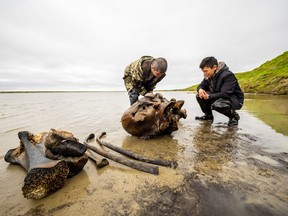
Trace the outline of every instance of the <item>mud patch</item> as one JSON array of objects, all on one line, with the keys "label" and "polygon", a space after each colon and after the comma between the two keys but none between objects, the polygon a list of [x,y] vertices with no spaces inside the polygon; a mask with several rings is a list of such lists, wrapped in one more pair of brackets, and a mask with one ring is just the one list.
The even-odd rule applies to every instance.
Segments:
[{"label": "mud patch", "polygon": [[25,216],[43,216],[47,215],[45,210],[44,208],[44,204],[41,204],[35,207],[36,208],[31,208],[29,211],[22,215]]},{"label": "mud patch", "polygon": [[[151,190],[143,192],[141,196],[136,199],[142,210],[137,213],[140,215],[176,215],[186,216],[195,215],[216,215],[214,216],[233,215],[239,216],[248,215],[285,215],[287,208],[284,203],[271,196],[255,196],[254,192],[249,193],[244,189],[250,186],[243,184],[240,182],[233,182],[233,184],[227,184],[225,185],[213,182],[203,182],[196,174],[186,175],[182,185],[176,188],[166,187],[155,188]],[[143,203],[143,197],[146,197]]]}]

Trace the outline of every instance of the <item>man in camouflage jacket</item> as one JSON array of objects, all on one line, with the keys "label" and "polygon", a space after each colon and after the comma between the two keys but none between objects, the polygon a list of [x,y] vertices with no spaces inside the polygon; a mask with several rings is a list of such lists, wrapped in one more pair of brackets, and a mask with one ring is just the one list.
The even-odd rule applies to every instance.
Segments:
[{"label": "man in camouflage jacket", "polygon": [[153,90],[156,86],[156,84],[162,80],[166,76],[167,64],[167,60],[161,57],[159,58],[154,58],[151,56],[144,56],[139,59],[133,62],[125,68],[124,77],[123,76],[125,86],[129,96],[130,102],[130,106],[138,100],[139,95],[145,96],[144,95],[149,92],[153,92]]}]

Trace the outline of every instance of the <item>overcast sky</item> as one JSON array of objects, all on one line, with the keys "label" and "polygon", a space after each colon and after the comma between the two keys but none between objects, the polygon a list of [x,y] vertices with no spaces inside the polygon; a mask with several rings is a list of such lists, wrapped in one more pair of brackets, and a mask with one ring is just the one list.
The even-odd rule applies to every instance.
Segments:
[{"label": "overcast sky", "polygon": [[133,61],[144,55],[151,55],[155,57],[165,57],[168,62],[167,76],[158,84],[157,89],[173,89],[184,88],[200,82],[203,76],[199,68],[200,61],[207,56],[214,56],[219,60],[223,60],[233,72],[249,71],[288,50],[288,0],[147,0],[143,1],[133,0],[6,0],[0,0],[0,90],[125,90],[122,78],[125,67]]}]

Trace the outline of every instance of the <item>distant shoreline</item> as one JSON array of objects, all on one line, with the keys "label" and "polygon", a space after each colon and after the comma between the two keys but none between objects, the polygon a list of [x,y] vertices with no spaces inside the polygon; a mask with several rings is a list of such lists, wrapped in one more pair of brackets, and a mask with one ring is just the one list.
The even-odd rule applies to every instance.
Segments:
[{"label": "distant shoreline", "polygon": [[0,91],[0,94],[9,93],[88,93],[105,92],[126,92],[124,91],[110,91],[104,90],[106,91],[99,91],[101,90],[97,91],[96,90],[94,91],[90,91],[74,90],[42,90],[44,91],[40,90],[14,90],[16,91],[10,90],[6,90],[8,91]]},{"label": "distant shoreline", "polygon": [[[18,91],[14,90],[16,91],[0,91],[0,94],[21,93],[93,93],[110,92],[121,92],[126,93],[126,91],[90,91],[76,91],[78,90],[72,91],[67,91],[61,90],[63,91],[54,90],[56,91],[50,90],[43,90],[45,91],[38,90],[34,90],[36,91],[28,90]],[[180,92],[193,93],[197,93],[197,91],[193,90],[157,90],[154,92]],[[282,95],[264,93],[258,93],[248,92],[244,92],[245,95],[275,95],[280,96]],[[282,96],[286,96],[288,95],[284,95]]]},{"label": "distant shoreline", "polygon": [[[78,90],[0,90],[0,94],[3,93],[88,93],[105,92],[125,92],[127,91],[113,90]],[[155,90],[155,92],[179,91],[188,92],[190,91],[188,90],[175,89],[173,90]]]}]

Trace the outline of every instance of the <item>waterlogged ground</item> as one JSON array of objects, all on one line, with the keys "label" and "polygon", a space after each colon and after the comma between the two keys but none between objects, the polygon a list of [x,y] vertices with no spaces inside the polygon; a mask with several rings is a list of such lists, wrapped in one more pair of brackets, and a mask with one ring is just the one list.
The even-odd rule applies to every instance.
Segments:
[{"label": "waterlogged ground", "polygon": [[[150,140],[143,140],[129,135],[121,128],[120,117],[127,108],[128,102],[127,94],[123,92],[103,93],[11,94],[0,94],[1,111],[0,116],[0,136],[1,140],[0,159],[0,215],[66,215],[68,211],[70,215],[227,215],[287,215],[288,209],[288,129],[287,125],[288,119],[288,97],[264,96],[249,95],[243,108],[239,113],[241,118],[238,127],[234,128],[227,127],[227,119],[219,114],[215,113],[215,120],[213,124],[194,121],[195,116],[201,114],[194,95],[180,92],[161,92],[168,98],[185,99],[184,107],[188,113],[188,118],[180,121],[179,129],[170,136],[165,136]],[[29,200],[24,198],[21,190],[26,173],[22,168],[16,165],[10,165],[3,160],[7,151],[18,146],[17,133],[22,130],[27,130],[35,134],[43,131],[47,131],[51,128],[70,131],[81,140],[93,131],[96,135],[105,130],[107,134],[104,140],[113,144],[151,158],[159,158],[177,161],[179,165],[176,169],[161,167],[159,176],[141,172],[111,161],[109,166],[98,170],[92,161],[88,161],[83,171],[66,182],[63,188],[48,197],[41,200]],[[90,145],[97,145],[95,140],[91,140]]]}]

